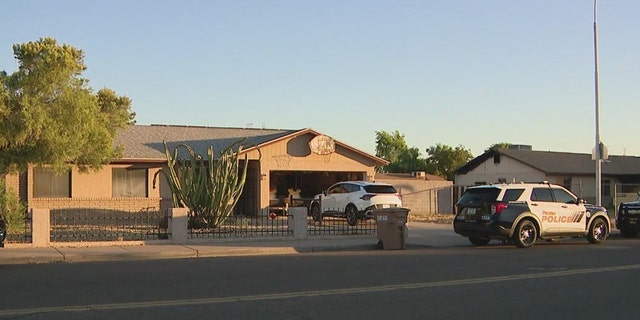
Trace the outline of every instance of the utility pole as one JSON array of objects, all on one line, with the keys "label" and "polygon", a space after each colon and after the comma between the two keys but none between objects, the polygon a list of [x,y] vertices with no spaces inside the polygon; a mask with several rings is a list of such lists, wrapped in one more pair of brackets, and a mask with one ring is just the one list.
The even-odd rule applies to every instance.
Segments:
[{"label": "utility pole", "polygon": [[602,183],[602,155],[604,146],[602,144],[600,138],[600,132],[599,123],[600,119],[599,98],[599,85],[598,62],[598,51],[597,28],[597,0],[594,0],[594,20],[593,25],[594,47],[594,58],[595,70],[594,74],[595,82],[595,151],[594,149],[595,157],[595,181],[596,205],[600,206],[602,202],[601,197],[602,193],[601,189]]}]

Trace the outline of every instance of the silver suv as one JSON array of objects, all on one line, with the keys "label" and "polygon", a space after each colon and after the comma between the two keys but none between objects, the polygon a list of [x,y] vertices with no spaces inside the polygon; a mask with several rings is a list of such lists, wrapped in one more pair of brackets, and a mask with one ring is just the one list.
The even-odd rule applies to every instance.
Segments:
[{"label": "silver suv", "polygon": [[551,239],[565,237],[585,236],[590,243],[600,243],[608,237],[610,229],[610,218],[605,208],[586,204],[565,188],[545,182],[543,183],[522,183],[475,186],[467,189],[456,204],[456,215],[454,221],[454,231],[458,234],[467,237],[473,245],[479,246],[488,244],[490,240],[495,239],[513,242],[517,247],[524,248],[532,246],[538,239]]},{"label": "silver suv", "polygon": [[402,202],[400,196],[396,189],[391,184],[362,181],[347,181],[334,184],[321,194],[315,195],[310,205],[310,213],[315,221],[321,221],[324,216],[344,217],[350,226],[355,226],[359,219],[373,218],[373,210],[393,207],[402,207]]}]

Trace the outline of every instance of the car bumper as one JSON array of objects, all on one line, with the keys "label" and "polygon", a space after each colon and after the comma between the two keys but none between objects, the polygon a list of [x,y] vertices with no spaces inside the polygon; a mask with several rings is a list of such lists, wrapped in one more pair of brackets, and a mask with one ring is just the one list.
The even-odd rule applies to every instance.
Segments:
[{"label": "car bumper", "polygon": [[616,225],[617,229],[621,230],[623,229],[632,231],[630,230],[640,231],[640,218],[638,217],[635,217],[631,218],[622,218],[617,220]]},{"label": "car bumper", "polygon": [[511,228],[507,226],[494,222],[474,222],[458,221],[454,221],[454,232],[463,236],[468,237],[472,237],[486,239],[508,239],[511,232]]}]

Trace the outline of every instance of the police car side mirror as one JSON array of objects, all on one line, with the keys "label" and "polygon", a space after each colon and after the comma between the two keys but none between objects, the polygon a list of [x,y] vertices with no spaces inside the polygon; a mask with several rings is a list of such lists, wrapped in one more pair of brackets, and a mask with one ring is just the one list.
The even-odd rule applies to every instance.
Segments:
[{"label": "police car side mirror", "polygon": [[581,198],[577,198],[576,203],[577,204],[585,204],[585,203],[584,199]]}]

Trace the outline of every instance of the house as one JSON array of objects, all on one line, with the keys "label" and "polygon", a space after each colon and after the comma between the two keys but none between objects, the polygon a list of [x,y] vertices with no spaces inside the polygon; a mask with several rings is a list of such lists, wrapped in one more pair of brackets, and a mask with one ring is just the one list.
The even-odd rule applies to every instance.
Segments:
[{"label": "house", "polygon": [[[475,185],[524,181],[528,182],[543,181],[562,185],[589,202],[595,202],[595,163],[590,154],[543,151],[535,151],[529,146],[515,145],[508,149],[496,150],[490,150],[475,158],[456,170],[455,177],[456,193],[460,194],[466,187]],[[615,204],[637,198],[636,192],[640,189],[640,157],[628,156],[609,156],[608,160],[602,162],[602,204],[612,209]]]},{"label": "house", "polygon": [[[62,208],[102,208],[131,211],[155,210],[172,206],[171,193],[163,176],[157,174],[166,164],[164,140],[172,153],[177,144],[186,144],[192,147],[196,153],[205,156],[210,145],[216,153],[243,139],[242,159],[246,154],[248,161],[248,173],[243,193],[236,207],[236,213],[249,215],[264,214],[273,206],[284,206],[289,197],[289,190],[294,190],[297,197],[310,198],[335,182],[343,180],[374,180],[376,166],[387,165],[387,161],[357,149],[312,129],[288,130],[245,128],[227,128],[167,125],[131,125],[117,133],[115,145],[122,148],[122,157],[115,160],[97,172],[81,173],[75,169],[63,174],[55,174],[44,167],[31,167],[23,174],[8,176],[7,182],[31,208],[57,209]],[[153,185],[156,175],[160,181]]]}]

